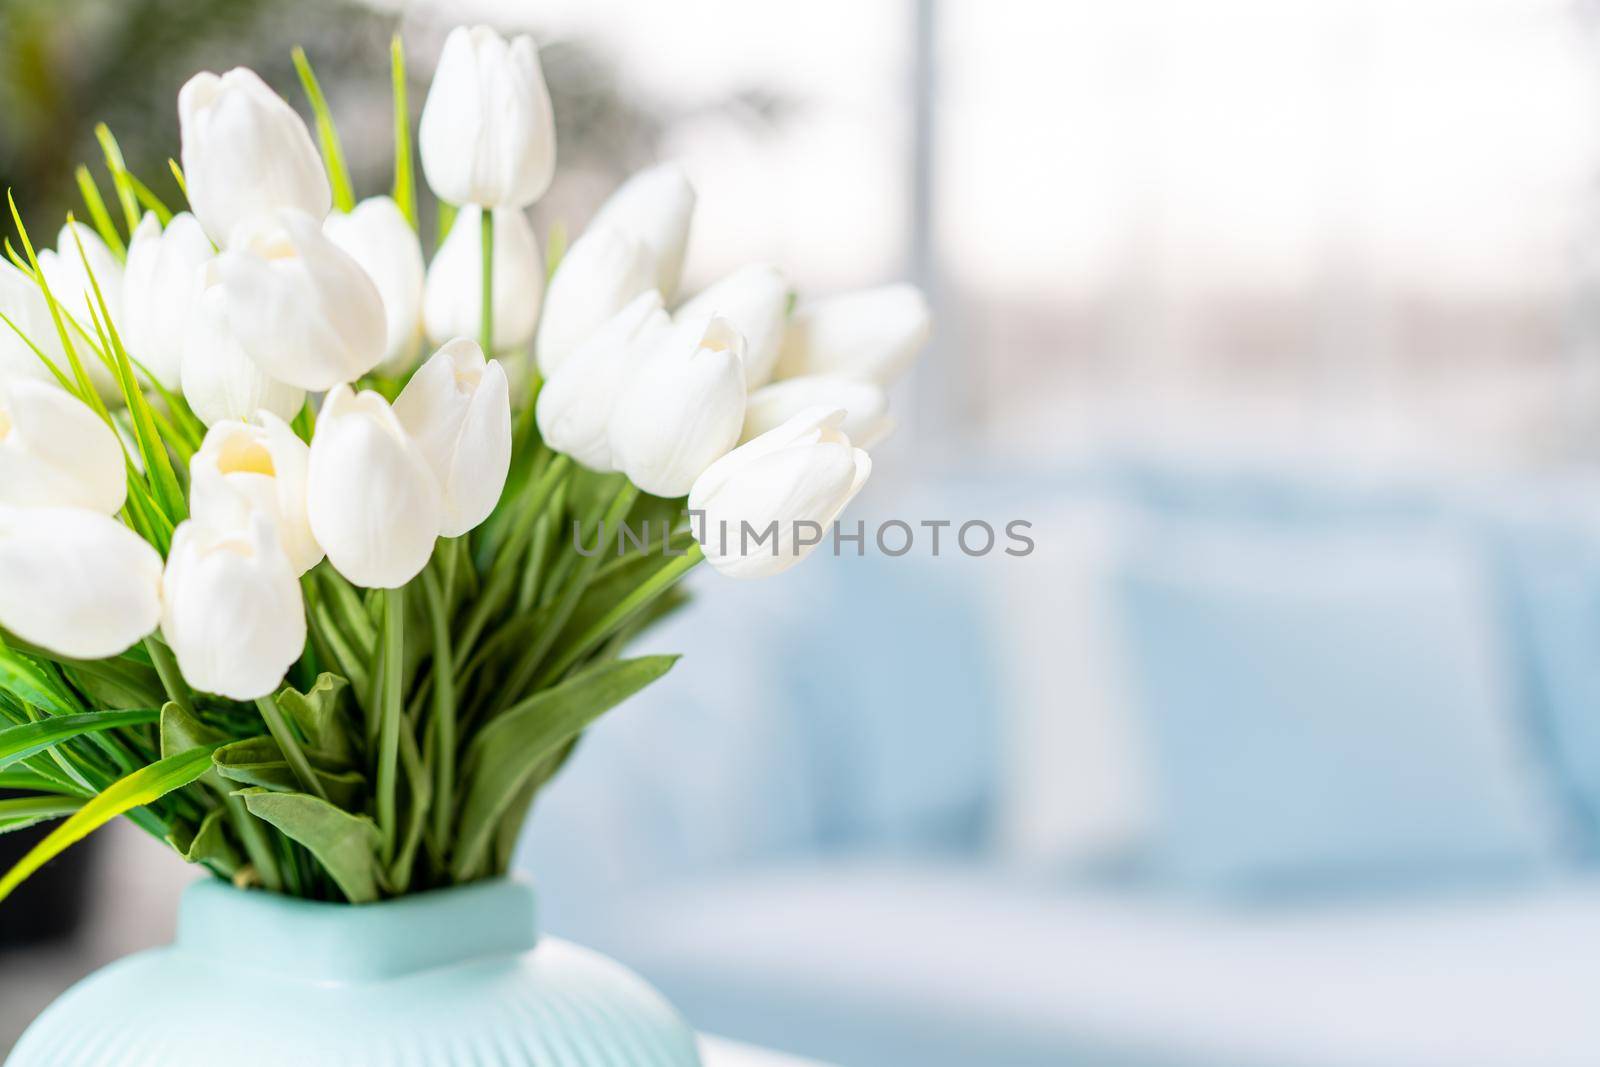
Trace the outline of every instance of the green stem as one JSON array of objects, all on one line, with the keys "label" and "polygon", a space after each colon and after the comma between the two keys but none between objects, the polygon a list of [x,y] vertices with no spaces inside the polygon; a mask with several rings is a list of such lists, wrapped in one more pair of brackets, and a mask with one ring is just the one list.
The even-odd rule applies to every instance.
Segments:
[{"label": "green stem", "polygon": [[545,509],[553,492],[572,465],[569,456],[557,454],[529,489],[526,503],[518,509],[516,524],[500,547],[489,575],[489,586],[478,599],[457,643],[458,649],[471,649],[494,614],[501,609],[513,590],[515,578],[515,563],[526,549],[526,538],[531,537],[534,521]]},{"label": "green stem", "polygon": [[505,692],[511,702],[519,699],[572,614],[603,558],[607,531],[614,531],[625,518],[639,495],[639,489],[630,481],[626,480],[600,521],[597,536],[597,551],[592,555],[584,557],[567,584],[552,616],[540,630],[513,670]]},{"label": "green stem", "polygon": [[592,624],[570,647],[536,678],[534,685],[536,691],[555,683],[571,667],[610,636],[658,596],[665,592],[703,560],[703,549],[697,541],[687,549],[685,554],[659,570],[625,598]]},{"label": "green stem", "polygon": [[379,756],[377,775],[377,819],[382,832],[384,862],[393,860],[397,834],[396,803],[400,730],[403,705],[400,690],[404,649],[404,588],[384,591],[383,648],[383,675],[381,685]]},{"label": "green stem", "polygon": [[434,646],[432,675],[435,748],[434,836],[437,850],[442,857],[447,852],[453,818],[457,738],[455,672],[445,599],[435,575],[425,570],[423,580],[432,626]]},{"label": "green stem", "polygon": [[194,710],[187,686],[184,682],[172,652],[167,646],[151,635],[145,638],[144,643],[163,686],[170,700],[177,704],[181,710],[192,716]]},{"label": "green stem", "polygon": [[494,210],[486,206],[480,210],[481,221],[482,282],[480,343],[485,356],[493,356],[493,278]]},{"label": "green stem", "polygon": [[283,884],[281,871],[266,836],[256,817],[249,812],[241,798],[225,792],[223,798],[231,820],[251,861],[264,887],[274,892],[281,891]]},{"label": "green stem", "polygon": [[304,790],[325,801],[329,798],[313,768],[283,714],[271,696],[257,699],[256,704],[269,731]]}]

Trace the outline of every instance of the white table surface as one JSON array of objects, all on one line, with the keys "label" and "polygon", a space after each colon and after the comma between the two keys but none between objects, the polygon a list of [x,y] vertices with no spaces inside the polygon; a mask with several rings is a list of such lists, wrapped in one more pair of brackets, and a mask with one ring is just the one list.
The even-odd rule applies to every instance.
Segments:
[{"label": "white table surface", "polygon": [[709,1036],[701,1035],[701,1051],[704,1067],[827,1067],[815,1061],[797,1058]]}]

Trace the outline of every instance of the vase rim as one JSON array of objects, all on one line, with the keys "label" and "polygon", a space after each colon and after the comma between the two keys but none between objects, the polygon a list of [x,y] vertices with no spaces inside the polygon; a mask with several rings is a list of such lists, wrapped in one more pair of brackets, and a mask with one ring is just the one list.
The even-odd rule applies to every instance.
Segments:
[{"label": "vase rim", "polygon": [[214,877],[196,882],[185,891],[180,907],[176,944],[179,951],[198,953],[236,967],[307,980],[333,982],[378,981],[495,956],[522,954],[537,944],[536,897],[531,884],[515,878],[492,879],[357,905],[305,900],[257,889],[240,889]]}]

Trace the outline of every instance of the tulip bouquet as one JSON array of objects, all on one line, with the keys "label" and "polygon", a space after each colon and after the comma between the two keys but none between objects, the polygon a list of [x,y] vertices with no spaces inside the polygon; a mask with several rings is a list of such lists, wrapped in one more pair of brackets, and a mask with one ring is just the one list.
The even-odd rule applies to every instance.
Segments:
[{"label": "tulip bouquet", "polygon": [[776,268],[748,266],[682,303],[676,297],[695,195],[679,168],[658,165],[627,180],[564,255],[552,242],[550,273],[524,210],[550,186],[556,158],[552,110],[534,43],[479,27],[450,34],[415,132],[423,174],[439,202],[440,246],[424,259],[401,44],[394,42],[395,170],[391,194],[357,201],[324,96],[303,52],[295,55],[316,131],[249,69],[197,74],[180,91],[181,161],[172,164],[188,208],[175,213],[126,167],[110,131],[100,129],[112,197],[87,167],[77,171],[87,221],[69,217],[53,249],[37,248],[16,209],[0,275],[0,794],[0,832],[62,819],[0,882],[0,898],[71,843],[122,814],[220,877],[292,895],[360,903],[502,873],[523,818],[592,720],[665,673],[673,657],[621,658],[628,640],[683,599],[675,584],[701,561],[734,578],[776,574],[807,554],[870,473],[866,447],[888,432],[884,387],[912,361],[928,330],[922,297],[903,285],[799,304]]}]

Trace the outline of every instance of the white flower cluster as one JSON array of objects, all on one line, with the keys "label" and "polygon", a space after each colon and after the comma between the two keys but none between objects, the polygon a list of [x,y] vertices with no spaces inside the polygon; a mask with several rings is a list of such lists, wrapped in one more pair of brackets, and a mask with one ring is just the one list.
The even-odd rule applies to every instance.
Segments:
[{"label": "white flower cluster", "polygon": [[[688,502],[716,522],[832,521],[869,475],[868,446],[890,430],[884,388],[906,370],[928,333],[928,312],[918,292],[902,285],[793,306],[790,283],[772,266],[748,266],[681,304],[675,303],[695,196],[682,170],[666,164],[638,173],[614,194],[563,258],[546,294],[539,244],[523,211],[549,188],[557,154],[550,100],[534,43],[479,27],[450,34],[420,120],[418,146],[428,185],[460,214],[430,265],[402,207],[383,196],[335,212],[329,175],[302,118],[249,69],[197,74],[179,93],[182,171],[191,212],[140,221],[122,261],[91,228],[70,222],[38,269],[74,330],[92,338],[100,299],[134,363],[153,386],[182,396],[209,431],[190,464],[189,517],[173,530],[167,560],[114,517],[126,504],[125,450],[115,431],[85,403],[63,391],[42,359],[67,366],[50,304],[32,277],[0,260],[0,309],[15,329],[0,330],[0,624],[23,639],[77,659],[111,657],[159,627],[192,688],[246,701],[269,693],[303,651],[307,632],[299,577],[325,559],[354,585],[397,589],[422,572],[439,537],[459,537],[484,522],[501,496],[512,456],[508,375],[475,341],[490,314],[495,353],[533,345],[545,381],[535,415],[546,443],[595,471],[621,471],[643,491]],[[370,375],[399,379],[415,367],[426,337],[440,346],[394,401],[352,385]],[[712,565],[740,577],[782,570],[800,557],[732,559],[705,547]],[[93,388],[109,406],[122,403],[121,387],[109,367],[85,360]],[[492,211],[491,299],[483,297],[483,211]],[[309,445],[290,427],[322,393]]]}]

